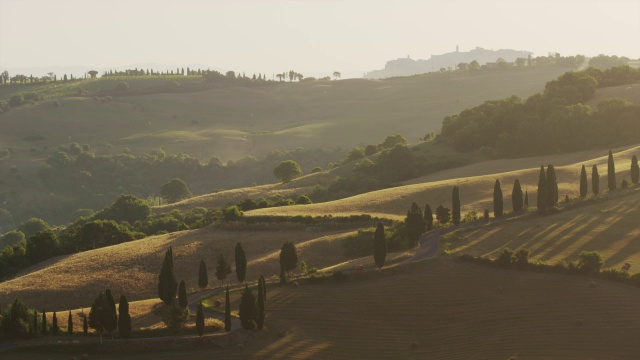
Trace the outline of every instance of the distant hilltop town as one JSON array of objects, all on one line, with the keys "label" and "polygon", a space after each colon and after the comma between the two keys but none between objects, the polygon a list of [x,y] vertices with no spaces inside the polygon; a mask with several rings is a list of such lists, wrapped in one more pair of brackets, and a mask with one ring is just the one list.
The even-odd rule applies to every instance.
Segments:
[{"label": "distant hilltop town", "polygon": [[510,49],[490,50],[478,47],[467,52],[460,52],[457,46],[456,51],[440,55],[431,55],[430,59],[426,60],[421,59],[415,60],[408,57],[395,60],[391,60],[387,62],[384,69],[371,71],[365,74],[364,78],[376,79],[381,78],[386,78],[398,76],[407,76],[431,72],[435,72],[450,68],[455,69],[461,63],[469,63],[475,60],[481,65],[485,65],[490,66],[496,63],[496,60],[500,58],[508,62],[512,62],[519,58],[527,58],[533,53],[526,51],[521,51]]}]

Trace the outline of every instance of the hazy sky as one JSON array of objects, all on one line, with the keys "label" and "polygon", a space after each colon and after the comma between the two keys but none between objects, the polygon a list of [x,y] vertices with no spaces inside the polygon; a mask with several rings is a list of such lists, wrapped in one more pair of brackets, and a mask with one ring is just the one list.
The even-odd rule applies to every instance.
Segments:
[{"label": "hazy sky", "polygon": [[589,56],[601,53],[640,58],[640,0],[614,1],[527,1],[512,0],[492,1],[288,1],[108,0],[0,0],[0,70],[13,68],[82,65],[98,67],[124,67],[131,64],[152,63],[175,65],[201,64],[215,68],[271,74],[292,69],[302,73],[334,72],[359,73],[382,68],[387,60],[409,55],[415,59],[427,59],[430,55],[454,51],[457,44],[463,52],[478,46],[490,49],[508,48],[531,51],[538,55],[556,52],[566,55],[583,54]]}]

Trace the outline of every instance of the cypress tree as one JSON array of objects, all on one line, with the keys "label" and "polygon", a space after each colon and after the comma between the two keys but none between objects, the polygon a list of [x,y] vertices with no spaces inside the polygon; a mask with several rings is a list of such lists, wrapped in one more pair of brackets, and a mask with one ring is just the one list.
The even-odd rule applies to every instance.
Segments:
[{"label": "cypress tree", "polygon": [[113,340],[113,332],[117,327],[117,315],[116,310],[115,301],[110,290],[111,289],[106,289],[105,293],[105,297],[107,302],[109,311],[105,313],[104,323],[103,323],[105,331],[110,335]]},{"label": "cypress tree", "polygon": [[231,317],[230,302],[229,289],[229,285],[227,285],[226,293],[225,306],[225,315],[224,319],[225,327],[225,331],[228,332],[231,330]]},{"label": "cypress tree", "polygon": [[588,190],[588,183],[585,165],[583,165],[581,170],[580,179],[580,197],[584,198],[587,194]]},{"label": "cypress tree", "polygon": [[547,203],[548,199],[547,191],[548,187],[544,166],[541,166],[540,170],[539,177],[537,192],[537,208],[539,213],[545,213],[548,207]]},{"label": "cypress tree", "polygon": [[118,306],[119,315],[118,328],[119,332],[119,336],[124,339],[128,339],[131,334],[131,318],[129,312],[129,304],[127,299],[125,295],[121,295],[119,302],[119,308]]},{"label": "cypress tree", "polygon": [[257,307],[256,323],[258,330],[262,330],[263,328],[265,316],[265,303],[264,288],[263,277],[261,277],[258,283]]},{"label": "cypress tree", "polygon": [[236,274],[239,282],[241,283],[245,281],[246,272],[247,268],[247,260],[246,255],[240,243],[238,242],[235,248],[235,262]]},{"label": "cypress tree", "polygon": [[612,153],[610,149],[609,151],[608,158],[608,189],[611,191],[615,191],[617,186],[616,181],[615,166]]},{"label": "cypress tree", "polygon": [[53,312],[52,321],[52,332],[55,337],[56,335],[57,337],[59,328],[58,327],[56,311]]},{"label": "cypress tree", "polygon": [[425,230],[425,223],[424,216],[420,208],[414,201],[411,207],[408,211],[405,220],[406,236],[408,243],[412,246],[416,244],[419,240],[420,236]]},{"label": "cypress tree", "polygon": [[631,166],[631,171],[630,169],[631,180],[633,184],[638,184],[638,183],[640,179],[640,168],[638,164],[638,160],[636,155],[632,155]]},{"label": "cypress tree", "polygon": [[426,226],[426,230],[429,231],[433,229],[433,215],[432,210],[429,204],[425,204],[424,218]]},{"label": "cypress tree", "polygon": [[105,292],[101,292],[94,301],[90,310],[89,315],[89,326],[95,330],[99,334],[100,338],[100,342],[102,343],[102,335],[106,328],[111,316],[111,306],[104,293]]},{"label": "cypress tree", "polygon": [[502,193],[500,181],[497,179],[495,182],[494,186],[493,199],[494,213],[494,217],[499,217],[503,215],[503,193]]},{"label": "cypress tree", "polygon": [[295,245],[291,242],[285,242],[281,248],[280,257],[279,259],[282,271],[286,271],[288,275],[288,273],[292,270],[296,269],[298,260],[297,255],[297,251]]},{"label": "cypress tree", "polygon": [[527,209],[528,209],[529,205],[529,203],[528,190],[525,191],[524,202],[524,208]]},{"label": "cypress tree", "polygon": [[263,294],[265,306],[266,306],[267,292],[266,281],[264,276],[262,274],[260,278],[259,277],[259,282],[262,282],[263,290]]},{"label": "cypress tree", "polygon": [[158,289],[159,298],[164,302],[167,307],[174,303],[177,290],[178,284],[176,277],[174,273],[173,264],[172,248],[170,247],[165,254],[165,256],[160,274],[159,276]]},{"label": "cypress tree", "polygon": [[557,205],[558,199],[558,194],[557,179],[553,165],[549,164],[547,168],[546,176],[547,184],[547,200],[546,204],[549,209]]},{"label": "cypress tree", "polygon": [[460,203],[459,190],[458,186],[454,186],[452,192],[452,221],[454,225],[458,225],[460,222],[461,217],[460,210]]},{"label": "cypress tree", "polygon": [[69,336],[71,336],[73,333],[73,321],[71,311],[69,311],[68,316],[68,322],[67,331]]},{"label": "cypress tree", "polygon": [[201,300],[198,304],[196,316],[196,329],[199,336],[203,336],[204,332],[205,325],[204,320],[203,306]]},{"label": "cypress tree", "polygon": [[380,221],[377,226],[376,230],[374,234],[374,260],[380,271],[381,270],[385,262],[387,251],[387,242],[384,229],[384,226]]},{"label": "cypress tree", "polygon": [[592,190],[593,194],[597,195],[599,192],[599,175],[597,167],[597,165],[593,165],[592,170]]},{"label": "cypress tree", "polygon": [[38,314],[37,309],[34,309],[34,318],[32,328],[33,332],[37,337],[39,328],[38,324],[40,319],[39,318]]},{"label": "cypress tree", "polygon": [[88,334],[88,328],[89,330],[87,315],[83,316],[83,333],[86,337]]},{"label": "cypress tree", "polygon": [[231,268],[227,261],[226,256],[225,258],[224,254],[220,253],[217,258],[217,263],[215,275],[219,281],[220,280],[221,280],[223,286],[224,283],[224,279],[231,273]]},{"label": "cypress tree", "polygon": [[208,275],[206,266],[205,262],[201,259],[199,270],[198,285],[201,289],[205,289],[207,287],[208,283]]},{"label": "cypress tree", "polygon": [[47,321],[46,314],[44,309],[43,307],[42,316],[42,334],[44,337],[47,333]]},{"label": "cypress tree", "polygon": [[512,207],[514,212],[518,212],[522,210],[523,208],[523,195],[520,184],[519,179],[515,179],[515,180],[512,192]]},{"label": "cypress tree", "polygon": [[238,314],[243,328],[249,330],[254,329],[257,312],[256,303],[255,297],[252,292],[246,284],[241,296],[241,300]]},{"label": "cypress tree", "polygon": [[179,285],[178,296],[178,302],[179,306],[183,309],[186,309],[188,305],[187,295],[186,290],[186,286],[184,280],[182,280]]}]

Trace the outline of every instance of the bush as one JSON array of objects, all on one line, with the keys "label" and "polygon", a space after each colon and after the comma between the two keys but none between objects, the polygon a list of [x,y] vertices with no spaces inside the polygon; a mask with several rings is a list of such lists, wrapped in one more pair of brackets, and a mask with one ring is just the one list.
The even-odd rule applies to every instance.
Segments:
[{"label": "bush", "polygon": [[627,179],[625,178],[624,177],[621,183],[621,188],[625,189],[629,187],[629,183]]},{"label": "bush", "polygon": [[324,170],[320,167],[314,167],[311,171],[311,173],[318,173],[323,171]]},{"label": "bush", "polygon": [[297,198],[296,203],[296,204],[301,205],[312,204],[312,202],[310,198],[308,196],[304,195],[301,195]]},{"label": "bush", "polygon": [[577,265],[578,269],[584,272],[589,273],[595,273],[599,272],[602,267],[604,263],[602,256],[599,252],[593,251],[582,251],[578,257],[578,261]]},{"label": "bush", "polygon": [[13,95],[10,99],[8,104],[9,104],[10,107],[17,107],[23,104],[25,100],[24,101],[24,96],[21,94],[16,94],[18,95]]},{"label": "bush", "polygon": [[513,254],[512,261],[515,266],[522,269],[523,268],[527,267],[529,263],[529,250],[525,249],[519,249]]},{"label": "bush", "polygon": [[124,92],[128,90],[129,88],[129,84],[123,81],[121,82],[120,82],[115,86],[114,90],[120,92]]},{"label": "bush", "polygon": [[223,210],[223,217],[225,221],[233,221],[237,220],[241,218],[242,214],[239,209],[236,205],[233,205],[228,207]]},{"label": "bush", "polygon": [[504,248],[502,253],[500,255],[495,261],[499,267],[507,268],[511,267],[511,265],[512,257],[514,253],[511,249],[507,248]]}]

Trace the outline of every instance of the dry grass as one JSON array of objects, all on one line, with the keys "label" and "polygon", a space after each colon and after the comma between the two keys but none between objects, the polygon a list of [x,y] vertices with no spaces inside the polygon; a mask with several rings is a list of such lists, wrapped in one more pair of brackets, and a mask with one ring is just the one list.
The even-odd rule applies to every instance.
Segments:
[{"label": "dry grass", "polygon": [[[263,274],[267,277],[279,274],[278,256],[281,245],[287,240],[297,244],[299,260],[305,260],[310,267],[323,267],[346,261],[340,240],[355,233],[350,230],[310,232],[298,227],[271,231],[245,231],[217,230],[210,227],[201,229],[168,234],[76,254],[54,258],[25,270],[14,279],[0,283],[0,303],[6,303],[9,299],[22,298],[30,305],[39,308],[46,307],[48,311],[89,306],[100,291],[110,288],[115,297],[125,294],[130,301],[157,297],[157,280],[165,250],[173,246],[175,270],[178,280],[184,279],[188,288],[197,288],[198,267],[201,258],[205,260],[209,273],[209,286],[219,286],[220,282],[215,277],[215,259],[220,252],[224,253],[233,267],[234,246],[241,241],[248,257],[247,280],[254,280]],[[231,274],[228,279],[236,283],[235,274]]]},{"label": "dry grass", "polygon": [[175,209],[185,212],[197,207],[216,208],[224,207],[235,204],[245,199],[255,199],[261,197],[270,197],[278,195],[282,196],[286,198],[310,193],[316,185],[320,185],[327,186],[336,176],[328,172],[322,172],[307,175],[299,178],[287,183],[280,183],[228,190],[195,197],[172,204],[153,207],[153,213],[158,214],[165,213]]},{"label": "dry grass", "polygon": [[[482,211],[486,209],[492,209],[492,200],[493,186],[496,179],[501,181],[505,205],[505,209],[509,211],[511,200],[510,193],[515,179],[519,179],[523,189],[529,191],[529,205],[535,207],[536,190],[540,165],[553,163],[558,177],[559,195],[563,198],[566,193],[574,199],[578,194],[580,168],[584,164],[589,168],[588,176],[592,165],[597,164],[601,177],[601,193],[606,191],[606,166],[607,160],[606,151],[589,151],[575,154],[518,159],[498,160],[470,165],[433,174],[408,182],[403,186],[376,191],[330,202],[307,205],[260,209],[248,212],[246,216],[259,215],[310,215],[314,216],[367,214],[399,220],[404,218],[413,200],[422,206],[427,202],[434,208],[440,204],[450,208],[451,200],[451,190],[454,185],[459,185],[463,212],[470,210]],[[614,155],[616,166],[618,182],[625,176],[629,180],[630,159],[632,155],[640,152],[640,146],[617,149]]]},{"label": "dry grass", "polygon": [[466,253],[491,257],[496,257],[504,246],[513,249],[525,248],[531,251],[530,255],[533,260],[555,263],[564,260],[575,260],[582,250],[599,251],[605,259],[605,267],[620,268],[625,262],[631,264],[630,273],[640,272],[640,229],[637,222],[640,217],[640,191],[631,189],[630,194],[589,205],[570,211],[564,211],[552,216],[536,217],[485,226],[457,234],[449,249],[453,253]]}]

